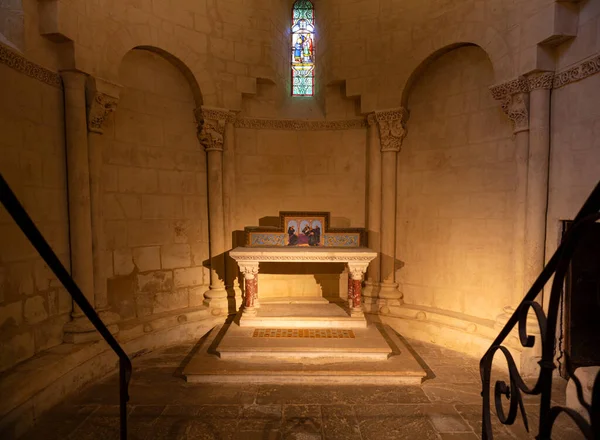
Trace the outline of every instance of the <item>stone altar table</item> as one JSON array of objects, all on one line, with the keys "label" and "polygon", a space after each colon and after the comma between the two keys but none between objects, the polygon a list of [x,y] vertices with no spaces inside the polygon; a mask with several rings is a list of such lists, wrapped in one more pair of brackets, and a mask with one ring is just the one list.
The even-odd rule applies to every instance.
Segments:
[{"label": "stone altar table", "polygon": [[239,326],[257,326],[256,318],[259,305],[257,301],[258,295],[258,283],[259,263],[264,262],[296,263],[303,262],[346,263],[349,272],[348,285],[348,298],[350,310],[350,317],[366,324],[361,302],[361,292],[362,280],[369,264],[378,254],[369,248],[343,248],[321,247],[310,248],[302,247],[279,247],[269,248],[247,247],[237,247],[229,253],[230,257],[236,261],[244,277],[245,283],[245,300]]}]

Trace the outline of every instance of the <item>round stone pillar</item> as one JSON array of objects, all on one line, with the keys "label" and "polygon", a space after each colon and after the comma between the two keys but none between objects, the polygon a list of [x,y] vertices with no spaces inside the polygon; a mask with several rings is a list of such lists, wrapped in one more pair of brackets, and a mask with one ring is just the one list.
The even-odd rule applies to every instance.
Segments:
[{"label": "round stone pillar", "polygon": [[367,278],[365,284],[365,288],[363,292],[365,309],[370,310],[376,302],[378,297],[381,279],[381,261],[379,255],[380,249],[381,227],[381,202],[382,198],[381,191],[382,180],[381,175],[381,150],[377,126],[377,122],[374,114],[370,114],[367,119],[368,123],[367,136],[368,160],[367,210],[368,247],[377,252],[378,256],[372,261],[368,267]]},{"label": "round stone pillar", "polygon": [[545,263],[546,216],[548,200],[550,141],[550,89],[552,85],[553,74],[543,73],[527,78],[530,89],[529,151],[528,160],[525,241],[525,258],[524,281],[526,288],[530,287],[541,272]]},{"label": "round stone pillar", "polygon": [[203,107],[195,112],[198,123],[198,137],[207,154],[208,203],[210,262],[210,288],[204,295],[206,305],[212,308],[215,315],[228,313],[228,296],[225,286],[225,239],[224,216],[223,187],[223,158],[224,138],[227,120],[232,112],[226,110]]},{"label": "round stone pillar", "polygon": [[402,305],[402,294],[398,289],[398,285],[395,281],[396,218],[397,157],[406,133],[405,124],[408,118],[408,112],[403,108],[379,111],[374,114],[378,125],[381,150],[381,211],[380,254],[381,263],[380,270],[381,283],[379,293],[380,303],[387,305]]},{"label": "round stone pillar", "polygon": [[[61,75],[64,88],[65,121],[68,197],[71,275],[80,289],[91,304],[95,305],[94,291],[92,231],[91,222],[90,179],[86,115],[86,74],[76,71],[62,71]],[[74,303],[72,315],[73,320],[65,325],[64,332],[64,341],[74,343],[83,342],[98,338],[95,329],[78,306]]]}]

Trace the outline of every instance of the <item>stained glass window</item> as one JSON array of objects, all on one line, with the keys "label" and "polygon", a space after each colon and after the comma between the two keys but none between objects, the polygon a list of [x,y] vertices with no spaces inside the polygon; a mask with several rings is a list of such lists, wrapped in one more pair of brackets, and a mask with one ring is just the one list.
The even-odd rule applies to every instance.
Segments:
[{"label": "stained glass window", "polygon": [[297,0],[293,6],[291,34],[292,34],[291,49],[292,59],[291,63],[292,73],[292,96],[313,96],[314,92],[314,25],[314,7],[310,0]]}]

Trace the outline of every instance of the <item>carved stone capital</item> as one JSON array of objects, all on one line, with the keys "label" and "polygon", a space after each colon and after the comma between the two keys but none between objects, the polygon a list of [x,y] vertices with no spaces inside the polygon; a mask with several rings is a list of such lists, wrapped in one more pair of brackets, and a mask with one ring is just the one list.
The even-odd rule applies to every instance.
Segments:
[{"label": "carved stone capital", "polygon": [[406,122],[408,119],[408,112],[405,108],[399,107],[401,108],[373,112],[370,116],[377,122],[379,129],[381,148],[381,152],[391,151],[396,152],[400,151],[403,140],[407,133],[406,126]]},{"label": "carved stone capital", "polygon": [[86,83],[87,119],[88,129],[91,132],[102,134],[104,123],[109,114],[115,111],[118,103],[121,86],[109,82],[100,78],[88,77]]},{"label": "carved stone capital", "polygon": [[242,262],[244,263],[239,263],[240,270],[242,274],[243,274],[245,279],[250,280],[254,279],[258,274],[259,272],[259,262]]},{"label": "carved stone capital", "polygon": [[529,130],[529,93],[518,93],[505,97],[502,103],[502,108],[514,125],[514,133]]},{"label": "carved stone capital", "polygon": [[349,274],[351,279],[356,280],[362,280],[363,276],[367,270],[369,263],[349,263],[348,266]]},{"label": "carved stone capital", "polygon": [[224,137],[227,123],[233,123],[236,117],[235,113],[225,109],[220,109],[205,107],[204,106],[195,110],[195,116],[197,123],[197,136],[199,141],[206,151],[223,151]]},{"label": "carved stone capital", "polygon": [[527,79],[521,76],[520,77],[507,81],[503,83],[494,85],[489,88],[493,98],[500,101],[504,101],[508,96],[518,93],[529,93],[529,87]]},{"label": "carved stone capital", "polygon": [[375,126],[377,124],[377,120],[374,113],[372,113],[367,116],[367,123],[369,127]]}]

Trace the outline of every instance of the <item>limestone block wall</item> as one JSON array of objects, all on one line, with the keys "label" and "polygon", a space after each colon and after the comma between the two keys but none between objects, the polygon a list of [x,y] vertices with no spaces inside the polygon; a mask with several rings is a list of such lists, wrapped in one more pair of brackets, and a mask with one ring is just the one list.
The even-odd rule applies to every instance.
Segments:
[{"label": "limestone block wall", "polygon": [[208,235],[206,173],[206,154],[197,139],[194,112],[196,105],[187,81],[180,71],[161,56],[145,50],[135,50],[128,53],[120,66],[121,82],[124,87],[117,111],[104,133],[110,140],[104,153],[104,211],[108,256],[109,290],[109,302],[123,319],[138,318],[171,310],[201,305],[209,280],[203,264],[208,258]]},{"label": "limestone block wall", "polygon": [[557,247],[560,240],[563,220],[572,220],[591,191],[600,179],[600,108],[598,104],[600,97],[600,75],[597,74],[553,90],[552,95],[552,113],[551,128],[552,144],[550,160],[550,173],[546,244],[546,259],[549,259]]},{"label": "limestone block wall", "polygon": [[[263,225],[273,225],[280,211],[331,211],[331,227],[365,227],[366,129],[307,131],[236,128],[236,146],[235,180],[237,201],[234,214],[234,229],[241,230],[246,226]],[[330,269],[297,267],[289,264],[281,265],[273,264],[259,275],[259,290],[261,296],[316,296],[340,293],[339,280],[342,268],[337,266]],[[317,275],[310,274],[316,269]]]},{"label": "limestone block wall", "polygon": [[6,0],[0,6],[0,40],[6,44],[18,49],[24,47],[24,36],[25,32],[23,7],[22,0]]},{"label": "limestone block wall", "polygon": [[515,270],[512,262],[516,180],[515,146],[509,121],[492,98],[488,89],[493,80],[492,66],[485,52],[476,46],[466,46],[451,51],[430,64],[418,79],[409,95],[408,106],[410,113],[408,132],[398,159],[397,278],[406,303],[432,307],[482,318],[494,319],[509,301]]},{"label": "limestone block wall", "polygon": [[[1,64],[0,71],[0,172],[12,188],[37,226],[65,265],[69,268],[69,253],[66,178],[62,108],[62,92],[57,74],[48,78],[54,85],[47,84]],[[5,210],[0,206],[0,372],[28,358],[41,351],[62,343],[62,325],[68,321],[72,305],[70,297],[53,275]]]}]

